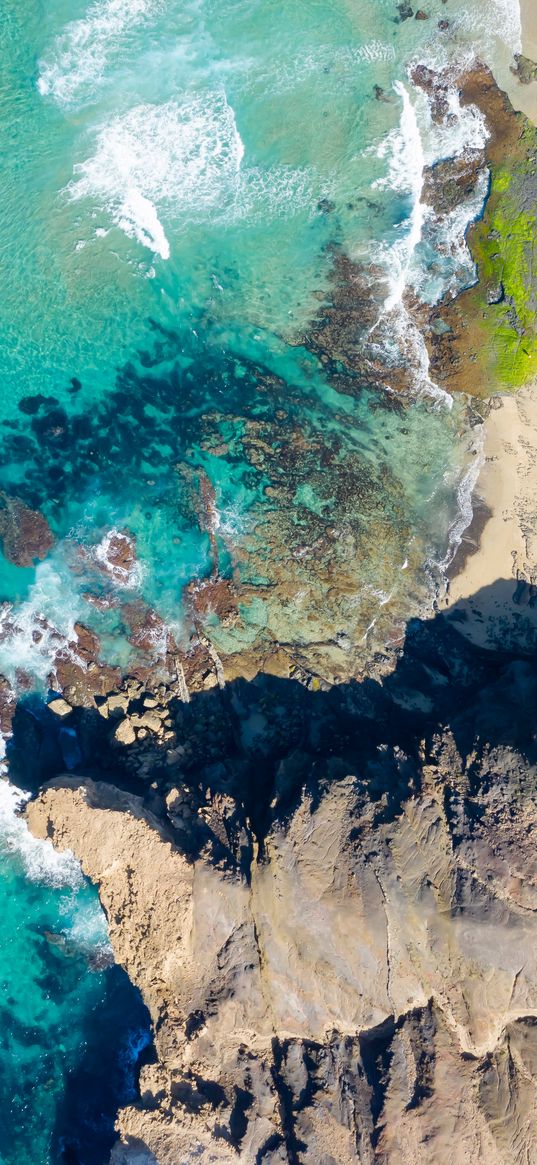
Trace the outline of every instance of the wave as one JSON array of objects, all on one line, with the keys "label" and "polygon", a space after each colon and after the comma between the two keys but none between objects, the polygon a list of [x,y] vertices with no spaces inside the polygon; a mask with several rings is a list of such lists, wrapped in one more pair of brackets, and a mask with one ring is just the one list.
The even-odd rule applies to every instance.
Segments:
[{"label": "wave", "polygon": [[174,100],[160,105],[138,105],[98,130],[95,151],[87,160],[74,165],[74,177],[65,192],[73,200],[90,198],[109,214],[117,227],[164,259],[170,256],[170,246],[163,223],[170,221],[174,226],[207,221],[234,221],[258,211],[263,214],[294,213],[314,197],[306,172],[284,167],[263,170],[259,167],[243,167],[244,147],[236,122],[235,114],[223,90],[179,102]]},{"label": "wave", "polygon": [[109,56],[131,29],[158,13],[161,7],[159,0],[107,0],[92,4],[85,17],[69,24],[56,40],[49,60],[39,61],[38,91],[44,96],[52,96],[59,104],[68,106],[78,99],[85,89],[94,87],[103,77]]},{"label": "wave", "polygon": [[[424,145],[415,106],[405,85],[396,81],[394,88],[402,103],[399,125],[386,136],[377,149],[377,157],[387,160],[387,175],[373,184],[374,188],[388,188],[397,193],[406,195],[410,203],[410,212],[398,227],[398,238],[391,244],[385,244],[377,255],[384,270],[388,289],[377,321],[370,333],[370,339],[376,332],[378,337],[376,345],[380,356],[383,348],[388,359],[392,353],[396,361],[403,352],[415,371],[415,392],[424,394],[438,403],[451,407],[452,398],[431,379],[429,372],[429,355],[420,329],[405,303],[406,292],[414,281],[416,254],[422,240],[427,211],[423,198],[426,162]],[[416,94],[416,102],[424,104],[421,94]]]},{"label": "wave", "polygon": [[[31,796],[10,783],[4,774],[0,778],[0,855],[16,857],[19,862],[26,877],[31,881],[44,883],[57,888],[68,888],[76,890],[83,886],[84,878],[79,864],[73,853],[68,850],[61,852],[56,851],[50,841],[37,839],[31,834],[25,821],[18,815]],[[5,756],[5,743],[2,737],[0,747],[2,756]]]},{"label": "wave", "polygon": [[393,191],[407,194],[411,201],[411,210],[401,227],[401,237],[389,248],[386,265],[388,271],[389,291],[383,306],[383,314],[389,313],[401,304],[408,281],[411,265],[417,248],[421,240],[426,210],[422,200],[424,182],[425,154],[416,111],[406,87],[402,82],[396,81],[393,88],[401,100],[402,106],[399,126],[382,141],[377,152],[379,159],[387,158],[388,174],[373,184],[374,188],[390,187]]},{"label": "wave", "polygon": [[522,20],[519,0],[488,0],[488,4],[468,4],[462,12],[457,13],[454,23],[455,27],[467,34],[472,34],[479,40],[481,54],[486,56],[485,47],[499,40],[509,48],[513,54],[522,51]]},{"label": "wave", "polygon": [[119,116],[99,131],[95,153],[87,161],[74,165],[75,178],[67,190],[72,199],[92,198],[108,211],[118,227],[164,258],[169,258],[170,247],[158,212],[181,213],[188,218],[218,207],[223,194],[229,194],[240,170],[244,148],[236,126],[234,112],[222,93],[212,101],[199,97],[180,105],[173,101],[160,105],[140,105]]},{"label": "wave", "polygon": [[468,468],[459,481],[457,489],[457,514],[448,531],[448,547],[444,557],[436,566],[443,576],[451,564],[460,545],[464,534],[471,524],[473,517],[473,499],[480,473],[485,461],[485,438],[484,425],[478,435],[474,436],[470,452],[472,458]]},{"label": "wave", "polygon": [[[433,120],[430,103],[425,94],[418,91],[413,105],[408,90],[400,81],[393,87],[403,102],[399,126],[388,134],[377,150],[378,158],[387,160],[387,174],[373,185],[378,188],[388,188],[409,198],[411,205],[410,212],[398,228],[399,237],[391,244],[385,245],[382,256],[390,287],[383,308],[384,313],[391,311],[402,302],[406,289],[411,288],[423,299],[436,303],[450,290],[460,289],[473,275],[474,269],[466,242],[467,227],[481,212],[488,191],[488,174],[484,166],[477,190],[466,199],[464,203],[445,215],[438,214],[423,201],[426,168],[432,168],[440,161],[474,155],[485,148],[488,132],[483,114],[475,105],[462,106],[456,85],[446,91],[446,116],[440,124]],[[430,254],[421,247],[425,234],[432,250],[445,259],[443,272],[437,280],[434,298],[424,293],[430,278]]]},{"label": "wave", "polygon": [[112,527],[90,553],[90,558],[94,559],[98,566],[118,588],[133,590],[139,588],[143,580],[144,572],[142,563],[136,558],[134,541],[124,532]]},{"label": "wave", "polygon": [[387,134],[376,151],[378,158],[386,161],[387,174],[373,184],[376,189],[387,189],[409,200],[408,214],[397,227],[395,240],[382,246],[375,256],[385,272],[387,291],[379,317],[371,332],[371,338],[377,333],[376,347],[380,356],[383,346],[388,356],[404,353],[415,370],[415,389],[438,401],[451,406],[452,398],[431,379],[427,348],[420,328],[408,306],[409,294],[428,304],[438,303],[446,294],[455,294],[475,279],[475,267],[466,242],[467,227],[480,214],[488,192],[488,172],[484,163],[474,190],[463,203],[442,215],[424,200],[426,170],[441,161],[480,155],[489,135],[482,112],[473,105],[462,106],[456,83],[446,91],[446,115],[440,124],[433,116],[429,99],[423,91],[415,90],[414,100],[403,82],[395,82],[394,89],[401,101],[399,125]]},{"label": "wave", "polygon": [[42,684],[46,683],[55,666],[55,661],[58,653],[68,654],[78,665],[85,666],[75,651],[76,640],[75,623],[79,616],[80,600],[69,577],[60,571],[52,560],[38,564],[35,573],[35,581],[31,587],[26,600],[15,605],[7,602],[0,605],[0,672],[17,688],[17,673],[23,672]]},{"label": "wave", "polygon": [[71,850],[56,851],[51,841],[34,838],[21,814],[31,795],[10,783],[6,774],[5,752],[6,746],[4,738],[0,733],[0,858],[14,863],[29,882],[67,892],[57,903],[60,926],[56,933],[57,941],[68,949],[89,958],[97,970],[114,962],[105,916],[96,897],[91,899],[86,892],[87,884],[79,862]]}]

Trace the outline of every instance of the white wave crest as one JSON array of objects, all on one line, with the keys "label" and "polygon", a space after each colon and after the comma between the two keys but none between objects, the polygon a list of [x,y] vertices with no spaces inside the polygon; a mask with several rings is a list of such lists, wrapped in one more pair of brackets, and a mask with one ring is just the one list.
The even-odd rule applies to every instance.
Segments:
[{"label": "white wave crest", "polygon": [[503,42],[513,54],[521,51],[522,43],[522,20],[519,0],[488,0],[488,3],[466,4],[456,18],[456,26],[467,34],[472,34],[480,45],[481,56],[487,57],[490,52],[490,47],[495,40]]},{"label": "white wave crest", "polygon": [[135,107],[100,130],[94,155],[74,167],[75,179],[67,189],[73,199],[90,197],[99,201],[110,214],[118,227],[164,258],[169,257],[170,249],[159,215],[178,213],[195,218],[202,210],[217,209],[223,195],[228,195],[239,173],[244,151],[233,112],[224,95],[220,94],[211,102],[199,97],[183,104],[144,105]]},{"label": "white wave crest", "polygon": [[[25,820],[18,814],[31,795],[11,785],[3,775],[0,779],[0,853],[16,856],[20,862],[26,877],[35,882],[45,883],[54,887],[78,889],[83,885],[83,875],[79,864],[73,853],[68,850],[57,852],[50,841],[37,839],[31,834]],[[2,740],[3,750],[5,754],[5,745]]]},{"label": "white wave crest", "polygon": [[127,534],[114,527],[105,534],[98,545],[93,549],[92,554],[95,560],[119,588],[134,589],[140,587],[143,577],[143,566],[136,558],[134,540]]},{"label": "white wave crest", "polygon": [[439,124],[433,118],[430,103],[424,92],[417,90],[413,100],[405,85],[397,81],[394,87],[402,103],[399,125],[387,135],[378,148],[377,155],[387,163],[387,175],[375,183],[376,188],[387,188],[408,197],[410,210],[398,227],[395,241],[382,247],[375,255],[384,268],[388,290],[379,318],[371,334],[377,333],[378,346],[384,345],[387,351],[405,353],[416,372],[416,390],[450,406],[452,398],[431,380],[429,369],[429,357],[423,335],[407,306],[409,291],[428,303],[436,303],[448,292],[455,293],[474,279],[475,269],[466,241],[466,229],[481,211],[488,190],[488,173],[484,164],[474,191],[459,205],[444,214],[436,212],[424,201],[425,171],[439,161],[474,156],[484,149],[488,133],[483,115],[474,105],[462,106],[456,86],[446,92],[446,115]]},{"label": "white wave crest", "polygon": [[374,40],[359,47],[356,51],[356,55],[360,60],[375,63],[395,60],[395,49],[393,45]]},{"label": "white wave crest", "polygon": [[159,11],[160,3],[156,0],[100,0],[89,7],[85,17],[69,24],[56,40],[52,48],[49,60],[42,60],[39,65],[38,89],[41,94],[54,97],[57,102],[63,105],[70,105],[80,97],[86,89],[93,89],[103,77],[110,54],[118,47],[131,29]]},{"label": "white wave crest", "polygon": [[194,222],[235,221],[258,210],[263,214],[294,213],[312,199],[312,185],[304,171],[283,167],[268,169],[243,166],[244,148],[233,111],[223,91],[178,101],[171,101],[161,105],[140,105],[115,118],[98,132],[95,152],[85,161],[74,166],[74,178],[65,191],[71,199],[90,198],[109,214],[120,229],[165,259],[171,254],[163,222],[182,227]]},{"label": "white wave crest", "polygon": [[471,460],[469,466],[460,478],[457,488],[457,514],[448,531],[448,546],[445,556],[437,565],[442,575],[451,564],[460,545],[464,534],[471,524],[473,517],[473,500],[476,487],[485,459],[485,438],[484,425],[476,433],[470,450]]},{"label": "white wave crest", "polygon": [[[427,209],[422,200],[424,184],[425,150],[416,110],[406,86],[401,82],[396,82],[394,88],[402,103],[399,126],[390,132],[380,145],[377,152],[379,158],[387,160],[387,175],[373,184],[378,188],[388,187],[397,192],[408,195],[410,202],[410,212],[400,225],[395,242],[380,249],[380,259],[384,267],[388,289],[377,323],[371,331],[371,337],[377,331],[379,351],[383,348],[388,355],[392,349],[397,362],[397,354],[404,353],[415,371],[415,392],[424,394],[438,403],[451,407],[452,398],[431,379],[429,372],[429,356],[423,336],[405,303],[405,293],[412,283],[417,250],[422,240]],[[426,102],[418,93],[415,100],[422,105]]]},{"label": "white wave crest", "polygon": [[383,308],[384,314],[394,310],[402,301],[414,255],[422,237],[425,209],[422,199],[424,180],[425,156],[416,110],[405,85],[399,81],[393,86],[402,102],[402,107],[399,126],[387,136],[379,146],[378,157],[388,159],[388,173],[386,177],[377,181],[373,186],[382,187],[388,186],[395,191],[406,193],[412,201],[409,215],[401,225],[401,236],[389,249],[389,258],[387,264],[390,289]]},{"label": "white wave crest", "polygon": [[60,571],[54,561],[48,560],[37,565],[34,582],[25,601],[15,605],[7,602],[0,605],[0,670],[17,688],[17,671],[22,671],[41,683],[47,682],[49,676],[54,670],[56,657],[60,653],[69,655],[77,665],[84,667],[84,661],[77,655],[75,646],[77,638],[74,625],[78,617],[78,597],[67,574]]}]

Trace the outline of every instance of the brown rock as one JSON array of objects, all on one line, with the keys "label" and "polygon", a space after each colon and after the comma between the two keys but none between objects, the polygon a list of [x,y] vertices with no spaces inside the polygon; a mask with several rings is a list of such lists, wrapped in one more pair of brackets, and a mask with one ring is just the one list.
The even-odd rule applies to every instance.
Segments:
[{"label": "brown rock", "polygon": [[124,718],[119,723],[114,732],[114,737],[117,743],[127,746],[133,744],[136,738],[134,728],[129,718]]},{"label": "brown rock", "polygon": [[[248,1094],[240,1135],[240,1157],[248,1165],[262,1158],[287,1164],[289,1156],[269,1156],[269,1147],[285,1146],[281,1112],[282,1088],[304,1161],[334,1161],[344,1165],[513,1165],[534,1159],[537,1142],[537,864],[531,837],[536,824],[535,772],[526,772],[520,757],[494,758],[494,772],[522,764],[520,787],[496,777],[473,792],[468,821],[452,814],[466,782],[453,742],[443,742],[450,769],[424,765],[421,792],[409,796],[394,819],[368,796],[365,782],[349,775],[308,793],[285,821],[275,821],[265,838],[262,860],[253,860],[247,884],[240,870],[216,869],[204,853],[189,860],[138,798],[103,785],[64,779],[27,806],[29,825],[38,836],[47,836],[52,823],[56,846],[73,848],[98,888],[108,917],[115,954],[144,995],[154,1022],[157,1062],[141,1070],[141,1105],[122,1110],[114,1162],[130,1162],[129,1146],[141,1144],[159,1165],[195,1158],[203,1165],[237,1161],[232,1139],[236,1095]],[[225,796],[205,805],[203,814],[223,839],[236,807]],[[179,830],[188,831],[195,812],[176,787],[167,794],[167,810]],[[446,813],[446,782],[451,781],[451,809]]]},{"label": "brown rock", "polygon": [[87,662],[96,661],[98,658],[100,650],[100,641],[98,635],[78,621],[74,626],[74,629],[77,637],[76,646],[77,653]]},{"label": "brown rock", "polygon": [[54,544],[54,537],[44,516],[38,511],[31,510],[18,497],[11,497],[5,493],[0,493],[0,537],[2,541],[4,556],[16,566],[29,567],[37,560],[44,559]]},{"label": "brown rock", "polygon": [[48,709],[54,714],[62,718],[63,718],[71,714],[73,710],[70,704],[64,698],[56,698],[48,703]]}]

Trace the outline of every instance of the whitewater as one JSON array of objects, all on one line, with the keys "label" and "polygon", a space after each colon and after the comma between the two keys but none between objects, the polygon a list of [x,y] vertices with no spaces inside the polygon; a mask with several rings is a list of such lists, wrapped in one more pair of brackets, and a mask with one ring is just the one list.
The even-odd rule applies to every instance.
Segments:
[{"label": "whitewater", "polygon": [[[263,635],[273,644],[287,618],[295,624],[312,601],[307,574],[330,530],[354,548],[352,610],[363,652],[383,651],[395,623],[430,609],[472,516],[472,500],[483,455],[478,433],[468,431],[464,405],[434,383],[415,306],[436,304],[476,278],[465,233],[481,212],[489,185],[485,168],[472,195],[442,217],[426,201],[426,175],[440,161],[482,150],[488,133],[478,109],[460,104],[456,83],[446,90],[450,116],[439,126],[426,95],[412,80],[416,64],[447,71],[480,57],[505,78],[521,39],[517,5],[507,0],[431,0],[424,21],[400,20],[396,4],[338,0],[239,5],[233,0],[51,0],[42,11],[27,0],[7,0],[0,31],[1,182],[0,253],[4,265],[0,410],[2,497],[15,497],[49,524],[51,547],[44,559],[27,562],[19,547],[0,555],[0,674],[34,726],[35,771],[45,771],[53,734],[46,701],[59,694],[64,673],[91,674],[83,634],[97,636],[100,662],[126,674],[139,663],[140,626],[148,610],[156,616],[145,636],[156,658],[191,641],[195,600],[216,575],[251,589],[238,628],[219,627],[212,611],[203,630],[223,653],[247,651]],[[75,859],[31,838],[21,813],[33,790],[18,788],[13,740],[6,727],[0,786],[0,898],[8,941],[0,959],[2,1021],[8,1033],[0,1095],[7,1116],[0,1140],[2,1165],[57,1165],[62,1144],[75,1145],[81,1165],[100,1165],[113,1142],[114,1111],[134,1086],[119,1073],[120,1054],[149,1040],[148,1019],[110,961],[106,920]],[[377,366],[390,370],[403,355],[411,370],[411,389],[401,411],[388,375],[382,393],[315,355],[315,338],[338,281],[338,257],[347,257],[375,303],[367,339]],[[99,1091],[99,1031],[109,1029],[106,1057],[114,1084],[102,1125],[85,1126],[83,1149],[64,1106],[66,1080],[90,1078],[95,1113],[106,1104]],[[290,571],[305,563],[293,611],[270,608],[283,562]],[[77,774],[77,745],[64,729],[62,763]],[[281,508],[278,550],[267,548],[267,531]],[[350,486],[338,510],[333,491],[351,465]],[[293,455],[282,461],[290,433],[297,435]],[[34,1079],[50,1081],[33,1093]]]}]

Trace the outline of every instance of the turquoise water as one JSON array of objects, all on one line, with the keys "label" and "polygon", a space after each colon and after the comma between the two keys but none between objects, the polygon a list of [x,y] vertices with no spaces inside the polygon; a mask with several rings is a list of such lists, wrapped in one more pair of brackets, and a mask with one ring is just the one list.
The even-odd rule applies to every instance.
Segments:
[{"label": "turquoise water", "polygon": [[[474,277],[462,235],[480,203],[439,227],[421,204],[421,167],[480,142],[484,126],[454,101],[450,132],[434,127],[425,97],[412,88],[408,69],[413,59],[442,67],[477,53],[505,70],[518,38],[516,5],[506,0],[429,0],[427,21],[399,20],[392,0],[50,0],[4,0],[0,30],[0,261],[2,269],[0,412],[1,489],[47,516],[56,542],[44,561],[19,567],[0,553],[0,672],[45,688],[58,643],[70,639],[77,619],[99,631],[102,658],[126,668],[133,659],[122,603],[142,597],[185,643],[191,630],[183,589],[215,567],[202,495],[208,488],[219,569],[245,589],[241,624],[230,631],[211,617],[205,629],[221,653],[256,643],[323,638],[342,612],[329,598],[345,574],[352,634],[367,652],[383,646],[388,621],[406,617],[431,599],[441,565],[468,519],[475,446],[460,402],[449,402],[429,379],[423,345],[404,305],[406,289],[430,301]],[[132,1065],[145,1021],[126,986],[100,965],[107,937],[95,894],[77,874],[31,842],[9,806],[0,827],[0,906],[5,927],[0,962],[3,1051],[0,1080],[0,1160],[7,1165],[55,1165],[79,1130],[75,1161],[105,1161],[113,1105],[132,1088]],[[382,366],[404,347],[412,370],[412,392],[403,407],[335,360],[322,362],[309,337],[334,290],[334,255],[347,255],[370,284],[379,316],[371,338]],[[110,570],[106,549],[113,529],[135,537],[137,563],[126,576]],[[104,1014],[109,1018],[113,1097],[98,1093],[96,1036]],[[317,584],[317,545],[336,528],[336,582]],[[282,577],[294,580],[297,596],[289,608],[279,595]],[[94,1097],[94,1114],[79,1109],[82,1095]],[[436,25],[448,15],[451,28],[442,34]],[[87,599],[111,600],[103,612]]]},{"label": "turquoise water", "polygon": [[134,1096],[136,1063],[139,1052],[150,1041],[147,1013],[123,971],[113,966],[105,922],[95,890],[86,883],[73,856],[55,854],[50,843],[36,842],[14,814],[16,796],[4,779],[0,781],[0,897],[2,913],[2,941],[0,949],[0,1158],[2,1165],[46,1165],[63,1162],[93,1165],[106,1159],[114,1138],[113,1126],[118,1104],[127,1102]]},{"label": "turquoise water", "polygon": [[[332,389],[321,364],[300,343],[322,301],[330,296],[334,244],[357,262],[385,269],[383,295],[397,302],[405,285],[423,285],[429,296],[472,275],[462,247],[445,256],[431,283],[428,232],[416,247],[416,165],[472,142],[475,125],[454,129],[452,140],[435,140],[422,96],[411,90],[406,68],[413,58],[444,64],[487,38],[486,4],[468,14],[463,3],[450,6],[451,31],[443,40],[435,26],[446,10],[440,0],[428,4],[429,21],[399,21],[393,0],[272,4],[201,1],[182,5],[156,0],[97,0],[87,3],[7,3],[1,28],[0,143],[3,165],[0,249],[5,295],[0,328],[2,371],[0,454],[6,488],[45,513],[59,542],[44,566],[31,571],[0,560],[0,598],[28,603],[19,616],[26,636],[24,667],[43,680],[51,666],[48,644],[31,645],[29,612],[39,606],[63,635],[79,617],[102,634],[106,657],[126,663],[130,652],[120,621],[100,616],[81,595],[100,591],[99,576],[81,569],[80,544],[91,554],[112,527],[133,532],[144,567],[135,587],[185,641],[190,630],[182,602],[183,586],[211,569],[209,538],[196,510],[196,473],[206,472],[214,488],[222,560],[232,567],[265,524],[268,487],[281,484],[275,465],[254,463],[243,432],[252,418],[265,426],[288,399],[289,421],[319,446],[329,439],[339,455],[378,469],[367,498],[368,528],[382,526],[382,555],[362,536],[363,500],[342,515],[358,548],[357,594],[371,582],[380,593],[407,592],[397,573],[403,561],[442,560],[457,511],[457,482],[464,470],[460,409],[441,406],[416,350],[416,400],[402,425],[371,406],[357,382],[349,399]],[[315,473],[325,506],[334,498],[333,482],[318,458],[302,465],[291,496],[279,501],[290,528],[308,521],[308,488]],[[395,339],[406,344],[405,320],[392,316],[378,334],[381,361]],[[278,615],[259,594],[269,635],[279,638]],[[17,407],[38,394],[47,399],[35,414]],[[357,638],[370,625],[370,603],[357,619]],[[0,666],[9,673],[11,644],[3,641]],[[267,375],[280,377],[284,385],[258,391]],[[250,599],[244,604],[244,643],[249,640]],[[285,557],[286,534],[273,559]],[[421,576],[416,585],[423,599],[428,586]]]}]

